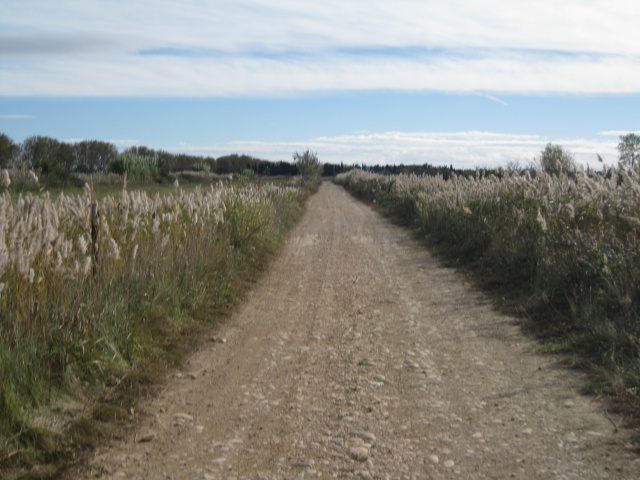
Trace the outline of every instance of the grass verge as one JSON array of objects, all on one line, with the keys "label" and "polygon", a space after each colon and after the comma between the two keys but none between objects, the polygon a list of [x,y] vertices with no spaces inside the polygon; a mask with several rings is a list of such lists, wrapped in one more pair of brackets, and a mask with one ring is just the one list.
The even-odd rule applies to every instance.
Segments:
[{"label": "grass verge", "polygon": [[151,196],[140,190],[96,198],[90,187],[81,195],[60,195],[53,202],[49,195],[28,195],[13,199],[7,194],[0,198],[0,313],[0,471],[18,478],[43,478],[57,475],[84,450],[91,449],[129,416],[137,398],[153,391],[167,368],[177,365],[203,333],[232,308],[277,251],[285,235],[299,217],[308,192],[296,187],[246,182],[241,185],[220,184],[208,189],[180,190]]}]

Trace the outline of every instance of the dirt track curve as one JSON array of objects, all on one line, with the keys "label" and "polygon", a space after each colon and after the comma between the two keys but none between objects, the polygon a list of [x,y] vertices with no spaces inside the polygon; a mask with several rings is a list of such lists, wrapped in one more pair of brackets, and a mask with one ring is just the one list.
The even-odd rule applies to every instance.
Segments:
[{"label": "dirt track curve", "polygon": [[534,353],[534,344],[520,333],[516,320],[497,313],[490,301],[455,270],[444,268],[405,231],[389,223],[368,207],[356,201],[339,187],[326,182],[311,200],[304,218],[292,233],[282,253],[236,313],[215,333],[216,337],[188,360],[183,370],[170,376],[160,397],[141,403],[134,419],[141,424],[130,437],[99,449],[82,470],[69,471],[69,478],[184,479],[282,479],[315,478],[432,479],[534,478],[551,479],[640,478],[640,462],[628,440],[630,432],[613,427],[619,420],[607,414],[597,400],[579,395],[579,374],[558,366],[559,358]]}]

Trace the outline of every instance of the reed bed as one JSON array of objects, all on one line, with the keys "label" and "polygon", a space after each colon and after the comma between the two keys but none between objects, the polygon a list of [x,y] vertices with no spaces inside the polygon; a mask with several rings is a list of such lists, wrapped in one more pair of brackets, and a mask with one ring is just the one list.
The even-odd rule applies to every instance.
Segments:
[{"label": "reed bed", "polygon": [[599,172],[581,170],[568,174],[550,175],[540,170],[500,171],[490,174],[479,171],[472,177],[454,177],[448,180],[438,177],[408,175],[382,176],[358,170],[339,175],[336,180],[358,197],[377,203],[384,211],[411,226],[434,248],[456,263],[473,266],[483,284],[511,293],[534,329],[550,339],[547,349],[581,353],[578,362],[596,373],[588,388],[594,391],[613,391],[622,396],[638,397],[640,384],[640,169],[619,166]]},{"label": "reed bed", "polygon": [[90,403],[104,400],[126,379],[133,376],[150,360],[170,350],[172,339],[191,323],[211,321],[237,298],[241,283],[264,264],[299,211],[304,195],[300,188],[270,184],[220,185],[187,191],[177,188],[169,194],[151,196],[142,191],[131,191],[97,200],[89,185],[81,195],[60,195],[53,201],[49,195],[21,195],[15,200],[6,191],[0,198],[0,465],[26,451],[41,460],[64,447],[65,430]]}]

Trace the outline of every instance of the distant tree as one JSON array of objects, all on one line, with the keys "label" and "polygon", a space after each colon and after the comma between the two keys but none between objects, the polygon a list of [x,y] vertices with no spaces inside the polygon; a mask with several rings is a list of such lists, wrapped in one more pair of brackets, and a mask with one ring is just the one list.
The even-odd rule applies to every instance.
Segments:
[{"label": "distant tree", "polygon": [[617,148],[620,155],[620,162],[624,165],[633,167],[638,163],[640,163],[640,135],[633,133],[620,136],[620,142]]},{"label": "distant tree", "polygon": [[548,143],[542,152],[538,160],[540,167],[547,173],[551,175],[558,175],[562,173],[574,173],[576,168],[574,158],[569,152],[564,150],[562,146]]},{"label": "distant tree", "polygon": [[293,153],[293,158],[298,170],[304,181],[317,181],[322,173],[323,167],[319,162],[317,154],[310,152],[308,149],[301,154],[298,152]]},{"label": "distant tree", "polygon": [[73,168],[73,172],[86,173],[107,173],[110,161],[118,155],[117,147],[110,143],[101,141],[91,140],[89,141],[82,141],[73,145],[75,160]]},{"label": "distant tree", "polygon": [[28,137],[23,143],[21,151],[20,160],[21,165],[27,168],[39,171],[51,182],[60,183],[65,184],[71,177],[72,170],[75,160],[74,150],[72,145],[49,137],[39,136]]},{"label": "distant tree", "polygon": [[156,157],[158,153],[155,150],[145,146],[133,146],[126,149],[123,153],[129,153],[144,157]]},{"label": "distant tree", "polygon": [[10,137],[3,133],[0,133],[0,168],[7,168],[12,167],[17,156],[20,150],[20,148]]}]

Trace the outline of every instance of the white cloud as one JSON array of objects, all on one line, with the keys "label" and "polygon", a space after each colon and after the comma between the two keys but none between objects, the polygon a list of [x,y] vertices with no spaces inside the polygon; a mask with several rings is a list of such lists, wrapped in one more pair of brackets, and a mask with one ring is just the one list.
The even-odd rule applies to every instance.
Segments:
[{"label": "white cloud", "polygon": [[[177,96],[284,95],[323,90],[363,90],[380,89],[502,93],[627,93],[640,91],[640,45],[636,35],[640,4],[631,0],[606,1],[546,0],[525,3],[508,0],[487,0],[481,3],[470,0],[432,1],[395,0],[301,2],[290,0],[246,0],[239,2],[185,0],[177,2],[114,0],[109,2],[97,1],[4,0],[0,6],[0,95],[125,96]],[[162,53],[166,55],[144,55],[140,52]]]},{"label": "white cloud", "polygon": [[640,130],[628,130],[630,131],[624,130],[609,130],[611,131],[607,131],[599,132],[599,135],[606,136],[611,136],[618,137],[629,134],[630,133],[635,133],[640,134]]},{"label": "white cloud", "polygon": [[263,96],[296,94],[317,91],[389,90],[467,92],[533,93],[632,93],[640,91],[640,65],[615,56],[596,59],[578,57],[566,58],[548,57],[534,53],[482,53],[475,56],[461,57],[454,55],[422,55],[411,58],[384,58],[379,55],[359,56],[346,54],[279,58],[236,57],[232,58],[200,58],[173,56],[131,56],[118,60],[68,59],[44,60],[36,65],[23,65],[0,69],[0,95],[11,96],[41,95],[60,96],[221,96],[256,95]]},{"label": "white cloud", "polygon": [[305,142],[249,142],[239,141],[207,146],[181,145],[167,150],[215,157],[231,153],[242,153],[270,160],[290,160],[293,152],[309,149],[317,152],[321,162],[353,164],[414,164],[453,165],[457,168],[475,168],[505,166],[510,162],[517,162],[524,167],[532,162],[548,142],[561,145],[575,156],[576,161],[584,165],[598,166],[596,154],[600,154],[607,163],[615,163],[617,159],[617,142],[582,139],[563,139],[553,140],[534,135],[518,135],[470,131],[466,132],[383,132],[379,133],[363,132],[340,136],[312,138]]}]

